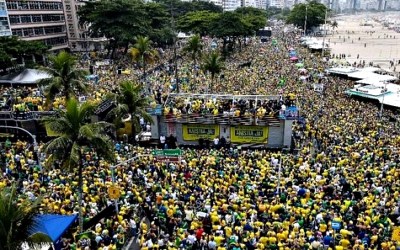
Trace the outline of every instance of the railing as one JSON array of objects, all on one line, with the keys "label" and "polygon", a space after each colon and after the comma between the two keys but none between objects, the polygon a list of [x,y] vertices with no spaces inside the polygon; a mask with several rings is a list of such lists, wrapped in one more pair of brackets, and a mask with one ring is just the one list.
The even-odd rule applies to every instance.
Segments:
[{"label": "railing", "polygon": [[183,114],[178,116],[172,115],[166,115],[164,121],[167,123],[176,123],[199,124],[215,124],[238,125],[243,125],[274,126],[280,126],[280,122],[279,118],[275,117],[265,116],[261,117],[249,116],[241,116],[237,117],[229,114],[221,114],[217,115],[207,114],[203,115],[199,114]]},{"label": "railing", "polygon": [[30,111],[26,112],[8,111],[0,111],[0,119],[5,120],[38,120],[42,118],[42,117],[49,116],[54,114],[54,111]]}]

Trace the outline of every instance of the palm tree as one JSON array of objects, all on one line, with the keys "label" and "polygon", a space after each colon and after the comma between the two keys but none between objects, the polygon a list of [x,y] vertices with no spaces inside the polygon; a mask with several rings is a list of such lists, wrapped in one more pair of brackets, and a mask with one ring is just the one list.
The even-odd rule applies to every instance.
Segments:
[{"label": "palm tree", "polygon": [[152,122],[152,117],[146,112],[146,108],[150,106],[150,100],[146,97],[142,95],[142,85],[133,83],[132,81],[127,80],[120,82],[118,93],[109,97],[117,106],[111,110],[108,115],[108,118],[113,118],[118,124],[124,117],[131,116],[132,125],[131,138],[134,144],[136,140],[136,131],[139,131],[140,127],[140,116],[147,122]]},{"label": "palm tree", "polygon": [[47,235],[40,233],[32,234],[33,229],[37,226],[37,222],[35,218],[39,213],[39,209],[41,200],[39,199],[32,201],[26,197],[21,201],[17,193],[16,187],[15,185],[2,189],[0,193],[0,250],[17,250],[22,249],[22,245],[26,243],[30,248],[39,247],[51,241],[51,240]]},{"label": "palm tree", "polygon": [[83,150],[86,148],[91,148],[95,150],[97,154],[108,160],[113,160],[113,144],[110,138],[107,134],[107,129],[111,128],[111,124],[104,122],[96,122],[92,123],[90,119],[96,107],[96,106],[89,102],[80,104],[75,98],[71,98],[67,102],[65,110],[59,110],[55,116],[42,118],[47,128],[58,136],[45,144],[43,148],[44,153],[49,156],[48,163],[51,164],[57,161],[60,163],[62,168],[78,174],[79,215],[80,230],[82,230],[83,223],[82,206],[82,174],[84,165],[83,156]]},{"label": "palm tree", "polygon": [[76,58],[67,52],[62,51],[55,56],[49,56],[50,66],[48,67],[42,67],[39,69],[45,72],[51,77],[42,79],[37,82],[39,86],[44,88],[44,92],[46,96],[47,102],[53,101],[56,95],[63,95],[68,101],[71,97],[75,97],[78,93],[82,93],[86,92],[87,86],[85,78],[88,73],[84,70],[79,69],[78,70],[76,66],[77,62]]},{"label": "palm tree", "polygon": [[155,62],[158,58],[158,51],[152,48],[152,42],[148,37],[138,36],[136,39],[136,43],[134,44],[132,48],[130,48],[128,52],[134,62],[141,64],[143,72],[143,73],[142,77],[144,82],[146,82],[146,66]]},{"label": "palm tree", "polygon": [[202,41],[200,35],[193,35],[189,40],[185,48],[184,49],[185,52],[189,53],[194,64],[193,67],[195,67],[197,60],[197,58],[201,56],[202,51],[203,47]]},{"label": "palm tree", "polygon": [[202,67],[203,71],[206,71],[210,73],[211,75],[211,83],[210,90],[212,93],[214,82],[215,76],[221,73],[221,72],[224,68],[223,62],[218,52],[213,51],[204,57]]}]

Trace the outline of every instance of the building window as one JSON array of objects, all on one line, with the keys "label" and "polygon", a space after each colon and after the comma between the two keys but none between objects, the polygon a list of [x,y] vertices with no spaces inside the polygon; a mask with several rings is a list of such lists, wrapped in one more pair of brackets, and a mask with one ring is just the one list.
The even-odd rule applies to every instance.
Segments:
[{"label": "building window", "polygon": [[44,35],[44,31],[43,27],[38,27],[40,28],[34,28],[34,32],[36,36],[39,36]]},{"label": "building window", "polygon": [[32,22],[37,23],[43,22],[42,21],[42,15],[32,15]]},{"label": "building window", "polygon": [[53,38],[45,39],[44,42],[46,45],[53,46],[58,46],[67,44],[67,37],[57,37]]},{"label": "building window", "polygon": [[20,17],[21,23],[31,23],[32,21],[31,16],[29,15],[24,15]]},{"label": "building window", "polygon": [[10,10],[14,10],[18,9],[18,3],[16,2],[9,2],[5,3],[7,4],[7,9]]},{"label": "building window", "polygon": [[14,29],[13,28],[12,33],[14,36],[18,36],[22,37],[23,36],[22,29]]},{"label": "building window", "polygon": [[65,32],[65,27],[63,26],[51,26],[49,27],[44,27],[44,31],[46,35],[53,34],[57,34]]},{"label": "building window", "polygon": [[31,1],[14,1],[10,2],[7,2],[7,8],[11,10],[40,10],[38,9],[45,10],[62,10],[62,3],[56,2],[49,2]]},{"label": "building window", "polygon": [[9,19],[11,24],[17,24],[21,23],[20,18],[20,16],[19,15],[11,16],[10,14]]}]

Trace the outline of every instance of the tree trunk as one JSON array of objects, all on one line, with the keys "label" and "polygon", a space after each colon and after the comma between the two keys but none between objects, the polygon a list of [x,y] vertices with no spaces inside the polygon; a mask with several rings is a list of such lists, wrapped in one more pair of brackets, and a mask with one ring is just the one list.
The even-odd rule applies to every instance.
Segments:
[{"label": "tree trunk", "polygon": [[126,43],[124,50],[124,55],[126,55],[128,51],[129,47],[129,43]]},{"label": "tree trunk", "polygon": [[210,89],[210,93],[212,93],[214,84],[214,80],[215,76],[212,72],[211,79],[211,84]]},{"label": "tree trunk", "polygon": [[143,68],[143,83],[145,87],[147,87],[146,84],[147,83],[146,80],[146,63],[144,59],[145,58],[142,58]]},{"label": "tree trunk", "polygon": [[83,158],[82,153],[79,153],[80,165],[79,163],[78,174],[78,193],[79,211],[79,230],[81,234],[83,231],[83,209],[82,205],[83,197],[82,191],[83,193]]},{"label": "tree trunk", "polygon": [[131,141],[133,145],[136,145],[136,130],[135,125],[136,121],[134,120],[135,118],[134,114],[132,112],[131,117]]}]

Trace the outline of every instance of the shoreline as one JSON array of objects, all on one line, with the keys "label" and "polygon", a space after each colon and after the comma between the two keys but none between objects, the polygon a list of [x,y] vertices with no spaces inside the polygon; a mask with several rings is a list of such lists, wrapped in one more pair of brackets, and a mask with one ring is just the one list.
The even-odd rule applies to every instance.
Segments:
[{"label": "shoreline", "polygon": [[[325,38],[330,45],[332,55],[345,54],[348,62],[352,64],[356,62],[358,63],[364,61],[367,66],[371,61],[374,65],[391,72],[400,72],[400,33],[390,30],[382,24],[373,19],[381,17],[386,14],[379,13],[381,14],[368,14],[344,16],[337,17],[338,26],[335,30],[330,29],[329,33]],[[367,19],[373,26],[362,26],[359,24]],[[393,18],[397,18],[400,19],[400,14],[395,14]],[[393,66],[391,66],[391,61],[393,61]]]}]

